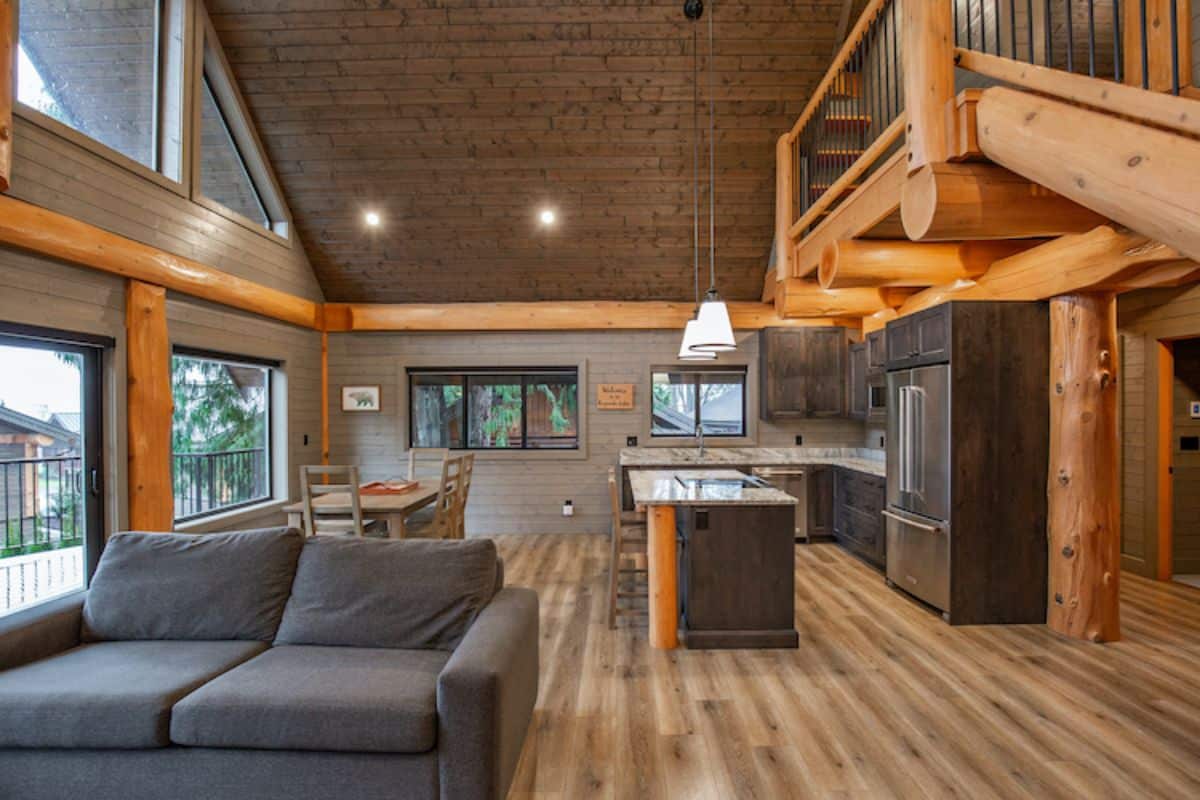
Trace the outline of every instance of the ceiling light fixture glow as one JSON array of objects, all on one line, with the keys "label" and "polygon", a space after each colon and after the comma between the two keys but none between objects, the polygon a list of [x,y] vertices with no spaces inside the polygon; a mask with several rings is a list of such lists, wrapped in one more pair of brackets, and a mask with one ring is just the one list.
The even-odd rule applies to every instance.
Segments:
[{"label": "ceiling light fixture glow", "polygon": [[544,209],[540,211],[539,218],[541,224],[546,226],[553,225],[556,221],[556,215],[554,211],[550,209]]},{"label": "ceiling light fixture glow", "polygon": [[365,223],[370,227],[378,227],[381,223],[381,217],[376,211],[369,211],[365,213],[364,218]]}]

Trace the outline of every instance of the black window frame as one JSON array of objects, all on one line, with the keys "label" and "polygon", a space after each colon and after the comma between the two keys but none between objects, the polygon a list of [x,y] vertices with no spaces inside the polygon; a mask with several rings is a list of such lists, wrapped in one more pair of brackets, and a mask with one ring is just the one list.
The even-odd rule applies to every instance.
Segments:
[{"label": "black window frame", "polygon": [[714,366],[710,367],[675,366],[667,367],[651,368],[650,382],[649,423],[649,432],[652,439],[674,439],[689,438],[695,434],[655,433],[654,416],[654,408],[655,404],[653,392],[655,374],[659,374],[692,376],[690,383],[694,393],[694,430],[700,426],[702,415],[700,388],[701,380],[705,375],[722,374],[736,375],[741,377],[741,418],[740,433],[704,433],[705,438],[741,439],[749,437],[749,369],[745,366]]},{"label": "black window frame", "polygon": [[[73,353],[82,356],[82,429],[81,468],[86,477],[84,512],[84,592],[89,587],[107,540],[106,532],[105,435],[104,415],[106,407],[103,388],[105,363],[115,349],[117,341],[112,337],[25,324],[0,322],[0,345]],[[57,595],[23,609],[35,608],[62,597]]]},{"label": "black window frame", "polygon": [[[218,362],[238,366],[266,369],[265,394],[266,426],[265,449],[266,472],[265,477],[266,494],[248,500],[179,517],[174,517],[174,524],[187,524],[215,516],[271,502],[275,499],[275,470],[277,465],[274,457],[275,447],[274,372],[283,366],[281,361],[212,350],[178,345],[172,347],[172,360],[177,357]],[[173,424],[172,420],[171,476],[172,482],[172,504],[174,512],[175,466],[176,455],[173,445]]]},{"label": "black window frame", "polygon": [[[581,427],[580,422],[579,367],[552,366],[534,367],[522,366],[517,367],[411,367],[406,370],[408,396],[408,440],[410,448],[427,446],[416,444],[415,415],[411,412],[415,405],[413,376],[424,375],[434,375],[458,378],[462,390],[463,418],[460,446],[449,445],[447,449],[454,451],[497,452],[571,452],[580,450]],[[521,378],[521,445],[500,447],[471,446],[470,409],[470,379],[472,375],[512,376]],[[563,375],[573,379],[576,392],[575,442],[570,446],[552,447],[530,447],[528,440],[528,392],[531,379],[549,375]]]}]

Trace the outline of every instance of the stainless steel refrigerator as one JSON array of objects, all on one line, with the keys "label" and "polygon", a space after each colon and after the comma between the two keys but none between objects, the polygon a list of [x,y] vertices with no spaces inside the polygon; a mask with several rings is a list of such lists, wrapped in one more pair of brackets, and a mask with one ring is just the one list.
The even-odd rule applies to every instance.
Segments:
[{"label": "stainless steel refrigerator", "polygon": [[887,376],[888,395],[887,502],[887,577],[894,584],[941,610],[948,610],[950,583],[950,383],[950,365],[942,364],[890,372]]}]

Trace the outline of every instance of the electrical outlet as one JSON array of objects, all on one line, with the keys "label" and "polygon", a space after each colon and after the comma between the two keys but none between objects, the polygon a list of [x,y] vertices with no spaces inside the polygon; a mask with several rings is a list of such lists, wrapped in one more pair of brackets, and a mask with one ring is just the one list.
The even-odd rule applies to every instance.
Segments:
[{"label": "electrical outlet", "polygon": [[575,511],[572,500],[565,500],[562,507],[562,517],[573,517]]},{"label": "electrical outlet", "polygon": [[801,435],[795,435],[795,445],[799,446],[803,444],[803,436]]},{"label": "electrical outlet", "polygon": [[626,447],[638,447],[638,436],[626,436]]}]

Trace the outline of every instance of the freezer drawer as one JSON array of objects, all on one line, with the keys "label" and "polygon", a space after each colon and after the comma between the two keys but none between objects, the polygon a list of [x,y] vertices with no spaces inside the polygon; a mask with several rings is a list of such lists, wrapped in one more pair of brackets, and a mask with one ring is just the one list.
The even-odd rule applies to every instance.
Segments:
[{"label": "freezer drawer", "polygon": [[942,611],[949,611],[950,579],[950,530],[946,523],[918,518],[890,507],[884,513],[887,520],[887,578],[896,586]]}]

